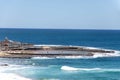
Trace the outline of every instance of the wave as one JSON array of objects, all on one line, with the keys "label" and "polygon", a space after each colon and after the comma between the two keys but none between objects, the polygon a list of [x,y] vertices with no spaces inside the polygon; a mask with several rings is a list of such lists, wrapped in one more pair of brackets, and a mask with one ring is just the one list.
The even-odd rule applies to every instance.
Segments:
[{"label": "wave", "polygon": [[113,57],[120,56],[120,51],[116,50],[108,49],[99,48],[93,47],[85,47],[83,48],[90,49],[95,49],[108,51],[115,51],[112,53],[92,53],[95,55],[91,56],[94,58],[105,57]]},{"label": "wave", "polygon": [[10,73],[0,73],[0,80],[31,80],[33,79],[29,79],[16,74]]},{"label": "wave", "polygon": [[94,58],[105,57],[119,57],[120,55],[120,51],[115,51],[115,53],[92,53],[95,55],[91,56]]},{"label": "wave", "polygon": [[47,57],[33,57],[30,59],[91,59],[103,57],[120,57],[120,51],[114,51],[114,53],[93,53],[93,56],[61,56]]},{"label": "wave", "polygon": [[62,70],[66,70],[71,71],[72,70],[73,71],[80,70],[77,68],[66,66],[62,66],[61,68]]},{"label": "wave", "polygon": [[15,65],[8,64],[8,66],[0,66],[0,80],[31,80],[33,79],[29,79],[14,73],[14,71],[17,71],[29,68],[31,67],[29,66]]},{"label": "wave", "polygon": [[78,68],[67,66],[62,66],[61,68],[62,70],[73,71],[79,70],[80,71],[88,71],[97,70],[101,70],[101,68]]},{"label": "wave", "polygon": [[92,59],[96,58],[109,57],[120,57],[120,54],[112,53],[103,53],[105,54],[98,53],[94,53],[94,55],[92,56],[63,56],[49,57],[33,57],[30,59]]},{"label": "wave", "polygon": [[46,57],[33,57],[30,59],[54,59],[56,58]]},{"label": "wave", "polygon": [[42,59],[40,60],[45,59],[89,59],[94,57],[84,56],[57,56],[55,57],[33,57],[30,59]]},{"label": "wave", "polygon": [[55,58],[60,59],[75,59],[84,58],[86,57],[80,56],[58,56]]},{"label": "wave", "polygon": [[43,46],[55,46],[55,47],[66,46],[64,45],[46,45],[42,44],[44,45],[40,44],[42,45],[33,45],[36,46],[40,47]]},{"label": "wave", "polygon": [[102,72],[120,72],[120,69],[109,69],[97,68],[78,68],[67,66],[63,66],[62,65],[61,70],[70,71],[89,71]]},{"label": "wave", "polygon": [[8,64],[8,66],[0,66],[0,72],[2,73],[12,71],[22,70],[25,69],[23,70],[31,68],[31,66],[27,66],[17,65],[12,65]]}]

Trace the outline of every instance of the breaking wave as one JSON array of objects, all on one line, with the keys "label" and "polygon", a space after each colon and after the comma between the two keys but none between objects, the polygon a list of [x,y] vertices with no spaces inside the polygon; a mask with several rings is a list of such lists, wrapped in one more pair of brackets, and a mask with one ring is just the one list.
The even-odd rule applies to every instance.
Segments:
[{"label": "breaking wave", "polygon": [[120,72],[120,69],[109,69],[97,68],[78,68],[67,66],[63,66],[62,65],[61,70],[70,71],[89,71],[102,72]]},{"label": "breaking wave", "polygon": [[0,73],[0,80],[32,80],[27,78],[17,75],[18,74],[8,73]]},{"label": "breaking wave", "polygon": [[80,71],[90,71],[97,70],[101,70],[101,68],[78,68],[67,66],[62,66],[61,68],[62,70],[73,71],[79,70]]},{"label": "breaking wave", "polygon": [[105,54],[98,53],[94,53],[94,55],[92,56],[63,56],[49,57],[33,57],[30,59],[91,59],[103,57],[120,57],[120,54],[114,53],[103,53]]},{"label": "breaking wave", "polygon": [[55,58],[47,57],[33,57],[30,59],[53,59]]},{"label": "breaking wave", "polygon": [[29,79],[14,73],[11,73],[12,70],[13,72],[19,70],[29,68],[27,67],[26,67],[18,65],[9,65],[8,63],[8,66],[0,66],[0,80],[32,80],[30,79]]},{"label": "breaking wave", "polygon": [[96,54],[92,56],[63,56],[51,57],[33,57],[30,59],[42,59],[40,60],[45,59],[91,59],[103,57],[119,57],[120,55],[106,55]]},{"label": "breaking wave", "polygon": [[65,46],[63,45],[48,45],[44,44],[42,45],[33,45],[36,46],[40,47],[43,46],[54,46],[58,47],[61,46]]},{"label": "breaking wave", "polygon": [[84,56],[59,56],[55,57],[33,57],[30,59],[42,59],[40,60],[44,59],[42,60],[47,59],[90,59],[95,58],[97,57]]},{"label": "breaking wave", "polygon": [[8,71],[6,72],[10,71],[14,71],[19,70],[31,68],[27,66],[13,65],[9,65],[8,63],[8,66],[0,66],[0,72],[4,72]]},{"label": "breaking wave", "polygon": [[93,58],[106,57],[119,57],[120,55],[120,51],[116,51],[113,53],[103,53],[105,54],[98,53],[94,53],[93,57],[92,55]]}]

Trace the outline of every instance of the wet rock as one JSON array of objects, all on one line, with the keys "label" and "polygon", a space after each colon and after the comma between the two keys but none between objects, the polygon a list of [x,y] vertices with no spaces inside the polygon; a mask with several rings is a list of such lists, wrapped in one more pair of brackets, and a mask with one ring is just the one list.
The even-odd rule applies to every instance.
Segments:
[{"label": "wet rock", "polygon": [[8,64],[0,64],[0,66],[8,66]]}]

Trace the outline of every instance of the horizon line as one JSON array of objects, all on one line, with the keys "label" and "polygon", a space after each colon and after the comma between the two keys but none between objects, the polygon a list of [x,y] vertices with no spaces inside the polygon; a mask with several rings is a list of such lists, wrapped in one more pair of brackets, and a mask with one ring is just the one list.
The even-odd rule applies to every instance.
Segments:
[{"label": "horizon line", "polygon": [[51,29],[56,30],[120,30],[120,29],[100,29],[92,28],[90,29],[91,28],[85,29],[87,28],[80,28],[82,29],[78,28],[68,28],[70,29],[66,28],[21,28],[23,27],[19,28],[21,27],[17,28],[13,28],[15,27],[7,28],[8,27],[4,28],[0,28],[1,29],[47,29],[45,30],[49,29],[53,30]]}]

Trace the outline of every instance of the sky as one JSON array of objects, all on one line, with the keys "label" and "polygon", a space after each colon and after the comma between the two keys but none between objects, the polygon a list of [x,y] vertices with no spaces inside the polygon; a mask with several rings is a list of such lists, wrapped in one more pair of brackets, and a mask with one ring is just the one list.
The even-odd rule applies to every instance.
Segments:
[{"label": "sky", "polygon": [[32,28],[57,29],[120,29],[120,0],[0,0],[0,28]]}]

